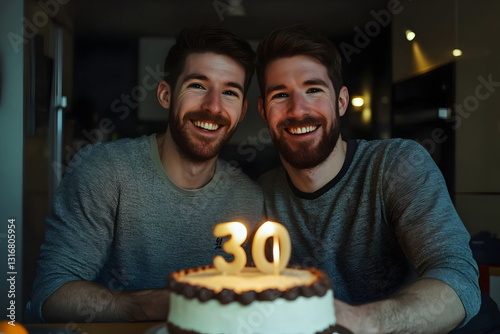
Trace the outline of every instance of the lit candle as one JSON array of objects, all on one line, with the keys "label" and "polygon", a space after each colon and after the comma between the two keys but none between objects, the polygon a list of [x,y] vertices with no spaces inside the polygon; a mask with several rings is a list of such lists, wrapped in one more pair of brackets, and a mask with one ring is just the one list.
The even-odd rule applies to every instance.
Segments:
[{"label": "lit candle", "polygon": [[224,237],[229,235],[230,239],[223,244],[223,249],[225,252],[234,256],[233,261],[229,262],[227,261],[220,255],[215,256],[213,260],[214,267],[220,272],[230,274],[238,274],[245,266],[247,262],[247,259],[245,251],[241,246],[247,237],[247,229],[241,222],[227,222],[225,223],[221,223],[216,225],[213,232],[214,236],[219,237]]},{"label": "lit candle", "polygon": [[[274,222],[266,221],[256,232],[252,245],[252,254],[253,260],[257,268],[262,272],[268,274],[274,274],[278,275],[283,269],[285,269],[290,259],[291,253],[291,243],[289,234],[285,227],[281,224]],[[274,239],[273,248],[273,262],[268,261],[265,255],[265,246],[266,240],[271,237]]]}]

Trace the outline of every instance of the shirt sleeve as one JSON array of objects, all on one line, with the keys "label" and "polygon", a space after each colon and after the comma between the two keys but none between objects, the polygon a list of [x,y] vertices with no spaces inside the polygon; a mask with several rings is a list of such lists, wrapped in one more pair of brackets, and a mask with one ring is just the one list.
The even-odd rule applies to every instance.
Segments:
[{"label": "shirt sleeve", "polygon": [[37,273],[34,284],[32,299],[30,303],[30,310],[39,320],[43,322],[42,307],[44,302],[53,292],[67,282],[78,280],[92,281],[96,279],[108,256],[113,238],[114,230],[114,221],[119,194],[116,179],[116,171],[105,149],[105,144],[96,144],[82,149],[72,160],[68,167],[61,183],[54,196],[51,210],[46,220],[45,238],[37,265]]},{"label": "shirt sleeve", "polygon": [[[466,317],[462,325],[466,323],[478,312],[480,305],[480,292],[478,282],[478,269],[469,245],[470,236],[459,217],[450,198],[444,179],[439,169],[427,151],[420,145],[413,141],[401,141],[399,146],[391,148],[390,159],[384,177],[384,192],[386,207],[389,216],[389,220],[394,226],[395,232],[403,250],[421,278],[434,278],[447,284],[459,295],[466,312]],[[435,305],[436,311],[444,307],[450,296],[443,295],[439,297],[443,305]]]}]

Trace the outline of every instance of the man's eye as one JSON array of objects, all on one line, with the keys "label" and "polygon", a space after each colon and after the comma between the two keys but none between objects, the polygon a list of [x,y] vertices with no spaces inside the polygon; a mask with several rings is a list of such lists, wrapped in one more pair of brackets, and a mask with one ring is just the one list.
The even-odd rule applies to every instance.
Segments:
[{"label": "man's eye", "polygon": [[238,97],[239,96],[237,92],[229,90],[228,91],[224,91],[223,94],[226,95]]},{"label": "man's eye", "polygon": [[278,93],[272,96],[273,100],[275,98],[282,98],[287,97],[289,96],[285,93]]},{"label": "man's eye", "polygon": [[315,93],[320,92],[323,90],[316,88],[309,88],[307,92],[310,93]]},{"label": "man's eye", "polygon": [[188,86],[190,87],[199,89],[203,89],[203,86],[197,83],[193,83]]}]

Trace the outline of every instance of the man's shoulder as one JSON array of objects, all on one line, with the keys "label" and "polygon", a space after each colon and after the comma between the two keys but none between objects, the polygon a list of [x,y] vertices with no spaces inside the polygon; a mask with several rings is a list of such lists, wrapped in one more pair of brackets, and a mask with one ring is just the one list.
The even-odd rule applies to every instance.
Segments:
[{"label": "man's shoulder", "polygon": [[414,140],[410,139],[396,138],[391,138],[389,139],[376,139],[372,140],[358,139],[356,140],[360,148],[367,149],[371,149],[394,148],[403,147],[422,146]]},{"label": "man's shoulder", "polygon": [[395,138],[390,139],[367,140],[359,139],[357,141],[358,145],[357,152],[358,155],[375,154],[379,154],[389,156],[395,156],[403,154],[407,154],[413,152],[422,152],[426,149],[420,144],[414,140],[409,139]]},{"label": "man's shoulder", "polygon": [[260,208],[263,202],[263,196],[261,187],[251,178],[244,173],[241,169],[226,161],[219,158],[218,162],[216,174],[210,183],[209,187],[215,191],[214,195],[223,200],[224,210],[228,209],[227,206],[231,203],[238,206],[243,205],[247,208]]},{"label": "man's shoulder", "polygon": [[143,153],[149,145],[150,136],[145,135],[135,138],[122,138],[114,141],[101,143],[102,144],[95,145],[95,147],[107,152],[109,155],[118,154],[131,153],[138,152]]},{"label": "man's shoulder", "polygon": [[125,138],[109,142],[100,142],[87,145],[78,151],[78,153],[73,156],[67,167],[66,171],[70,172],[74,170],[99,170],[112,164],[129,162],[130,163],[138,160],[136,154],[145,154],[148,137],[143,136],[138,138]]},{"label": "man's shoulder", "polygon": [[115,155],[120,155],[126,153],[130,153],[136,151],[147,144],[149,136],[143,136],[136,138],[122,138],[114,141],[106,142],[101,142],[90,144],[82,148],[77,154],[99,157],[104,158],[109,157]]},{"label": "man's shoulder", "polygon": [[257,188],[258,186],[256,182],[246,174],[244,173],[242,169],[227,161],[223,159],[218,159],[217,166],[217,172],[218,176],[224,180],[233,184],[238,187],[246,187]]},{"label": "man's shoulder", "polygon": [[286,178],[286,172],[283,166],[279,166],[265,172],[258,178],[257,182],[264,188],[275,184]]}]

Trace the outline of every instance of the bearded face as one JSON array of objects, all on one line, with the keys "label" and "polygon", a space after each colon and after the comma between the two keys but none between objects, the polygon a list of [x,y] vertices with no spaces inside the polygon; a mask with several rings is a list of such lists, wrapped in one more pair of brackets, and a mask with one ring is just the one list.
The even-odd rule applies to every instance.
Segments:
[{"label": "bearded face", "polygon": [[347,90],[344,86],[337,96],[325,66],[315,59],[307,56],[293,56],[274,60],[266,66],[264,95],[259,101],[259,111],[267,123],[273,140],[282,159],[290,165],[298,169],[311,169],[323,163],[332,153],[340,137],[340,116],[344,113],[347,106],[348,96]]},{"label": "bearded face", "polygon": [[221,149],[230,139],[236,129],[238,123],[244,116],[247,104],[244,98],[244,86],[245,74],[244,69],[233,59],[223,55],[208,52],[199,54],[194,53],[187,56],[183,72],[179,76],[172,90],[167,83],[163,97],[170,96],[169,107],[170,111],[169,118],[169,130],[180,155],[192,162],[199,163],[215,158],[219,153]]},{"label": "bearded face", "polygon": [[[340,135],[340,120],[338,118],[328,126],[324,119],[311,117],[305,117],[301,120],[293,119],[285,119],[278,127],[278,132],[271,131],[271,135],[274,143],[281,157],[292,166],[298,169],[309,169],[318,166],[328,158],[336,145]],[[314,128],[323,128],[317,140],[307,140],[295,142],[283,134],[283,132],[295,132],[294,136],[300,136],[308,133],[308,131]]]},{"label": "bearded face", "polygon": [[[182,118],[178,117],[173,113],[169,113],[169,126],[173,139],[182,155],[189,160],[193,162],[203,162],[211,159],[217,156],[223,147],[230,139],[237,126],[231,127],[231,121],[222,115],[213,115],[208,112],[200,111],[193,111],[185,114]],[[216,131],[222,127],[226,129],[218,136],[206,136],[193,134],[188,129],[193,125],[206,133]]]}]

